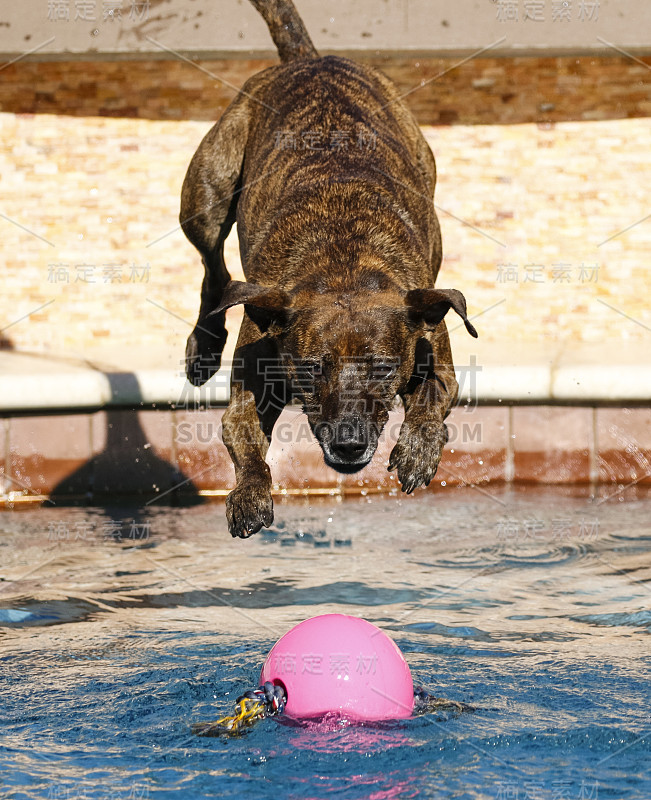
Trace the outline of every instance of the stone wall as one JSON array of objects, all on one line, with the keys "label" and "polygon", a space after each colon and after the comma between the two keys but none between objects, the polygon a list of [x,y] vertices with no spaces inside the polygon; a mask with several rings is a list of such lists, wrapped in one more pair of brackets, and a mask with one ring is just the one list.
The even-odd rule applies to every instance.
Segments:
[{"label": "stone wall", "polygon": [[[560,121],[618,119],[651,116],[651,91],[649,87],[650,58],[603,57],[476,58],[461,64],[456,59],[379,57],[365,56],[357,59],[385,71],[406,95],[405,100],[422,125],[547,123]],[[261,69],[276,63],[276,59],[200,60],[201,69],[180,60],[154,60],[19,62],[3,69],[0,107],[6,112],[50,114],[80,117],[100,116],[166,120],[216,120],[246,79]]]},{"label": "stone wall", "polygon": [[[647,262],[651,237],[651,128],[647,65],[623,58],[476,59],[454,68],[456,61],[377,61],[409,93],[406,99],[420,120],[438,161],[439,179],[436,198],[443,230],[445,258],[439,284],[463,290],[484,342],[544,347],[560,343],[645,343],[649,327]],[[267,61],[201,62],[216,79],[184,62],[153,61],[15,63],[3,69],[0,158],[3,195],[1,225],[5,280],[0,300],[3,346],[49,355],[54,359],[80,358],[121,370],[162,365],[180,367],[185,339],[196,317],[202,271],[199,259],[178,228],[179,191],[187,165],[200,140],[234,93],[219,80],[238,86]],[[236,239],[230,237],[227,258],[235,276],[239,271]]]}]

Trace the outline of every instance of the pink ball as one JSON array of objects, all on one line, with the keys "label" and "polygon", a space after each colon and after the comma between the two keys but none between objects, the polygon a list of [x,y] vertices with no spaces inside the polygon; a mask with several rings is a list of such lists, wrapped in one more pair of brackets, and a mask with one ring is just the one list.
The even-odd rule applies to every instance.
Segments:
[{"label": "pink ball", "polygon": [[406,718],[412,714],[414,702],[413,684],[409,668],[400,650],[390,637],[374,625],[360,618],[338,614],[327,614],[303,621],[286,633],[271,649],[262,668],[260,685],[267,681],[284,687],[287,699],[285,711],[289,717],[310,718],[333,712],[352,720],[380,720]]}]

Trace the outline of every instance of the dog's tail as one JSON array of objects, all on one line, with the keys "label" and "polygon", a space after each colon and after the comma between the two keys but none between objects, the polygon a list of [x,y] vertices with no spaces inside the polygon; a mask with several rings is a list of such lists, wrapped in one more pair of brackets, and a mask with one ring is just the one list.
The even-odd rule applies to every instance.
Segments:
[{"label": "dog's tail", "polygon": [[292,0],[251,0],[252,4],[265,20],[278,51],[281,62],[287,62],[299,59],[318,58],[318,54],[294,5]]}]

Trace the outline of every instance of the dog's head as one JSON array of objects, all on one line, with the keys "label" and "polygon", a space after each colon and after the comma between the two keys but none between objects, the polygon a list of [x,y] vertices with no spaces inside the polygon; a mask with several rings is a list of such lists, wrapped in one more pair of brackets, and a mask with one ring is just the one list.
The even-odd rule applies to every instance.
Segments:
[{"label": "dog's head", "polygon": [[278,288],[231,280],[216,314],[238,304],[244,304],[246,313],[265,335],[276,339],[283,372],[294,396],[299,395],[312,430],[323,449],[325,462],[341,473],[357,472],[369,463],[396,397],[432,372],[431,346],[424,336],[424,331],[435,331],[450,308],[461,316],[469,333],[476,338],[477,332],[467,317],[465,297],[459,291],[428,288],[403,292],[390,285],[357,291],[316,291],[303,287],[291,293]]}]

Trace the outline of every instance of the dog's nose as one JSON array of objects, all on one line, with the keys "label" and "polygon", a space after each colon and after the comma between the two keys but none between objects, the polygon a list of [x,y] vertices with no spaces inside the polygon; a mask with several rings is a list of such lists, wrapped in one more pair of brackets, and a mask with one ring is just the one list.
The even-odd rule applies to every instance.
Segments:
[{"label": "dog's nose", "polygon": [[349,461],[355,461],[362,457],[368,448],[368,437],[366,427],[357,420],[346,420],[337,424],[334,431],[334,437],[331,443],[331,448],[334,453],[344,460]]}]

